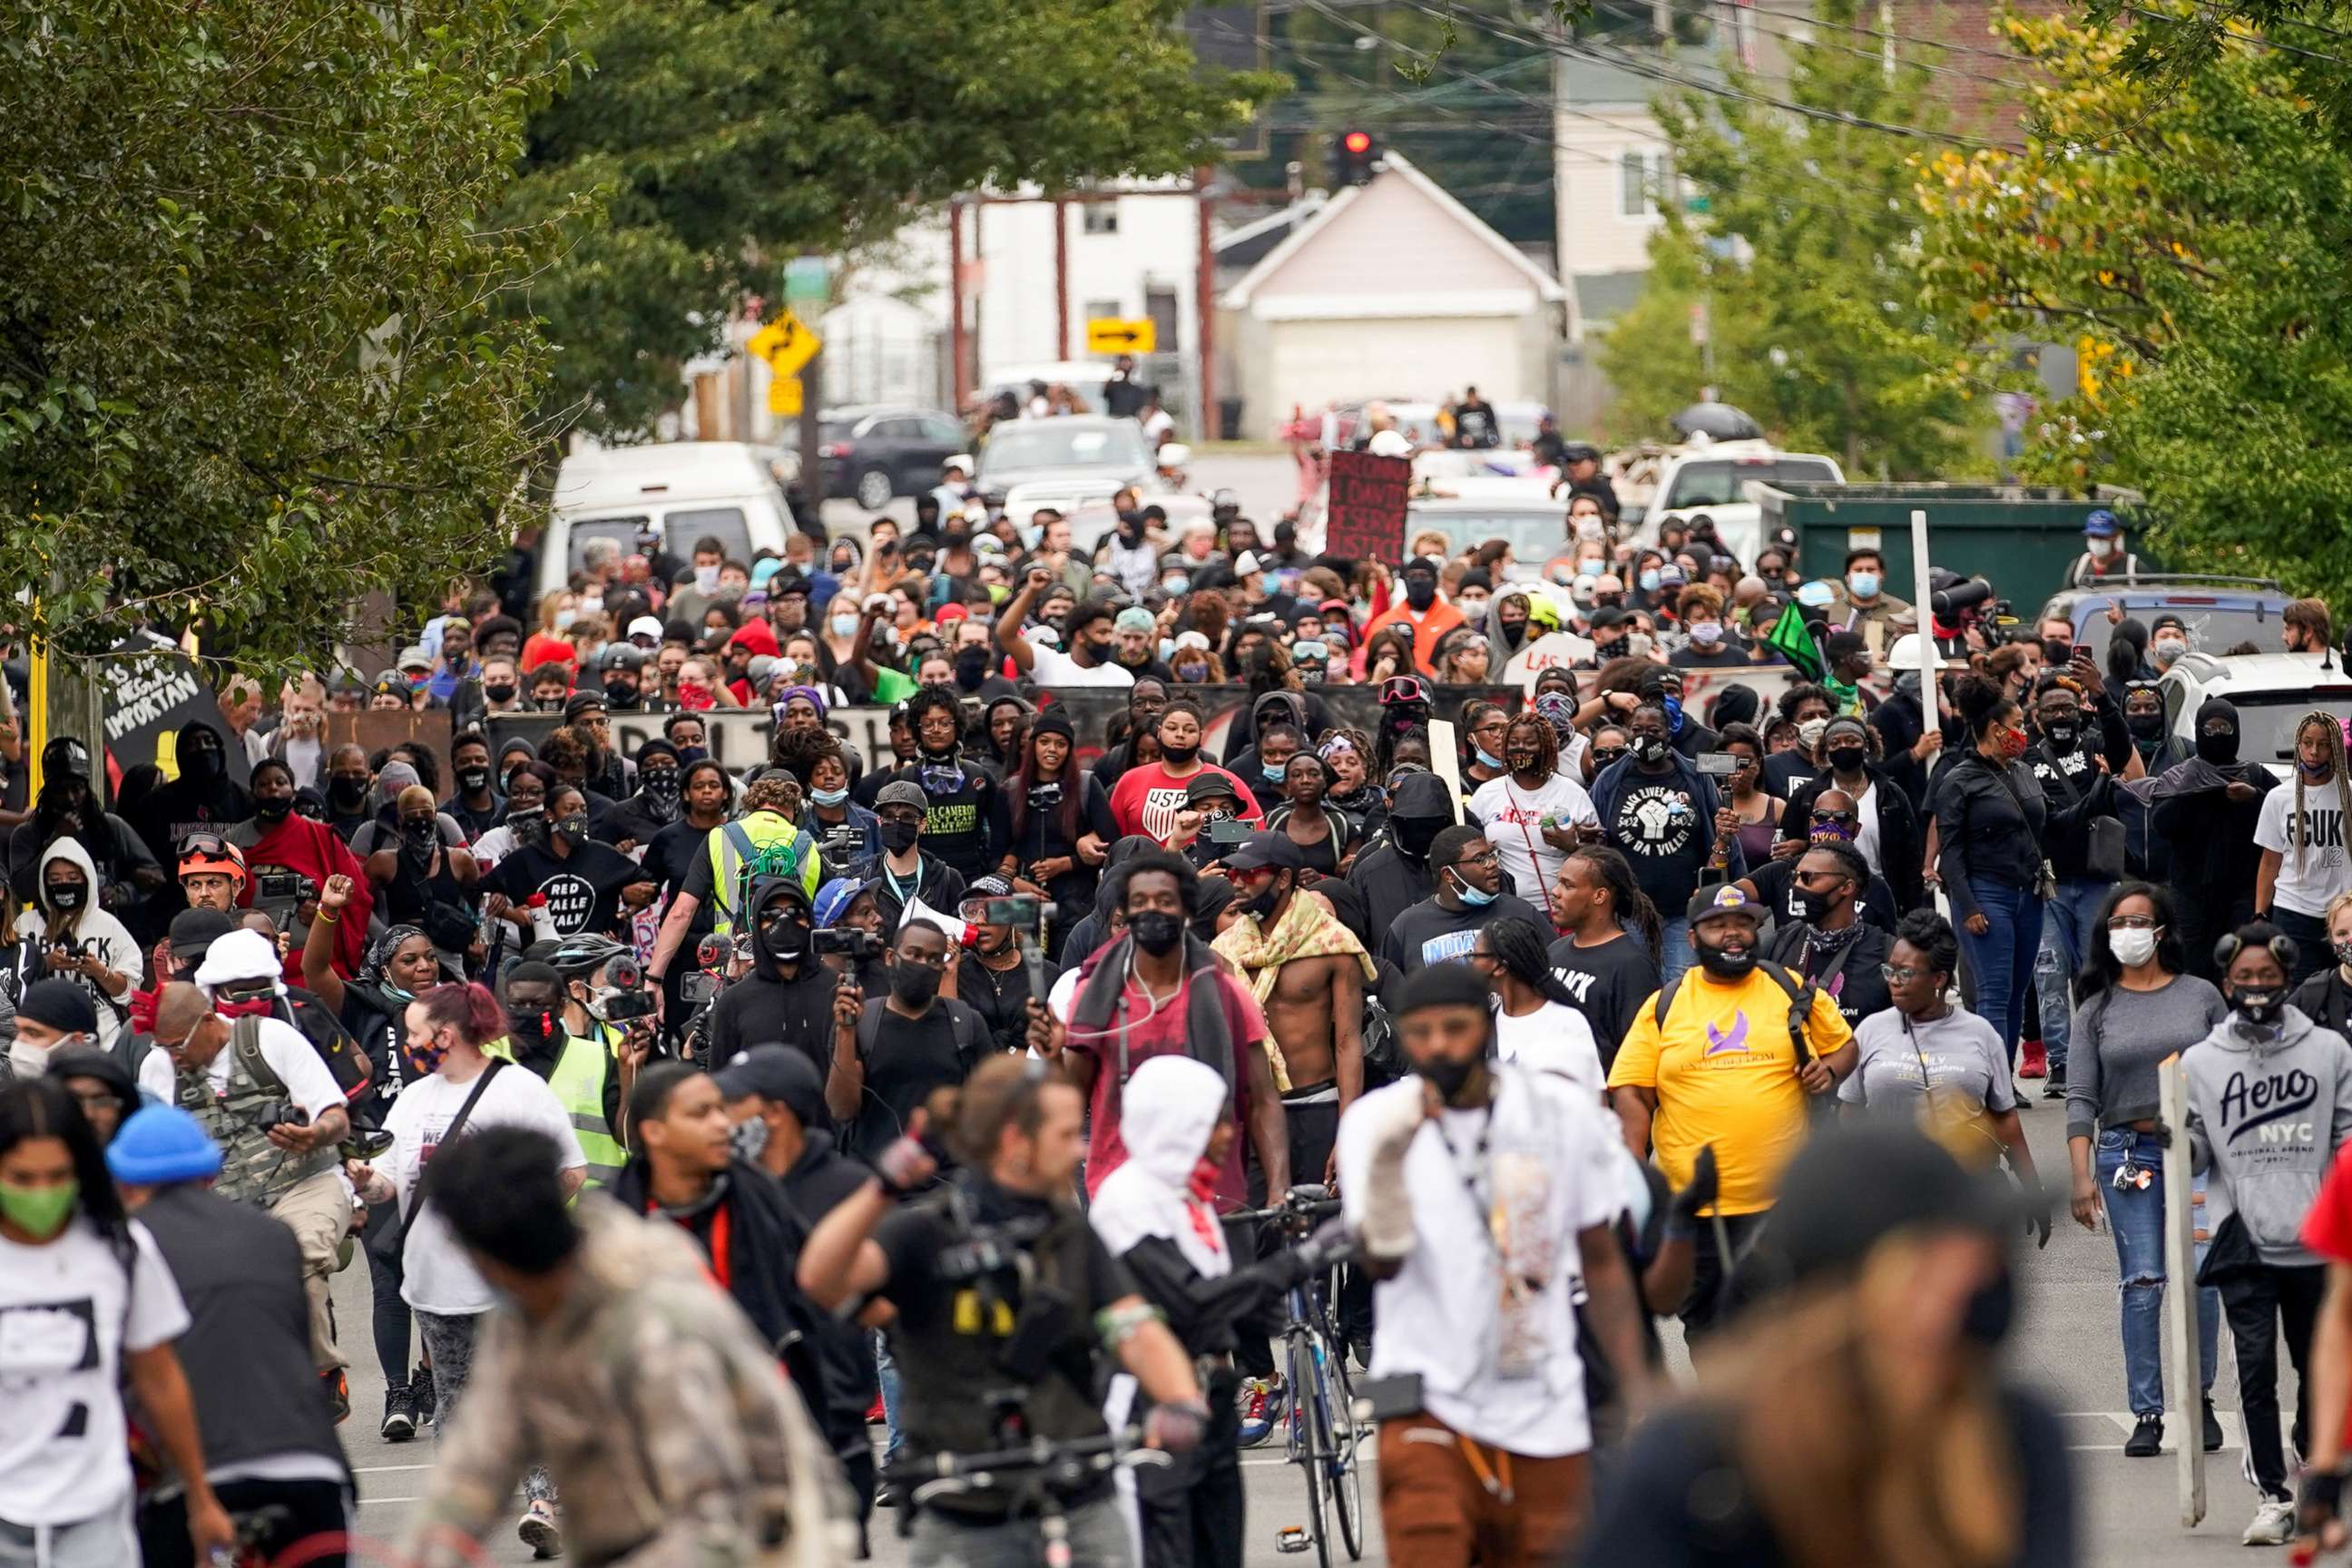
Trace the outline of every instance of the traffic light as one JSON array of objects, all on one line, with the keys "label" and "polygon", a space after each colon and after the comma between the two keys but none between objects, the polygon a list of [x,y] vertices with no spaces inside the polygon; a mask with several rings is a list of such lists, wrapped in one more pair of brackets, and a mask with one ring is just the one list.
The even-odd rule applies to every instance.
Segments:
[{"label": "traffic light", "polygon": [[1372,176],[1376,151],[1373,139],[1370,133],[1361,130],[1349,130],[1339,134],[1335,141],[1333,164],[1335,185],[1361,185],[1369,183]]}]

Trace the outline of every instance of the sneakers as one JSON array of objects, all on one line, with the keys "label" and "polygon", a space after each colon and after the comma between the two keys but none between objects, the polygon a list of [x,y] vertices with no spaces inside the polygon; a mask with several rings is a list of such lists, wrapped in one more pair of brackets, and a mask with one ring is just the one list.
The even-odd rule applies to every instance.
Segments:
[{"label": "sneakers", "polygon": [[2039,1040],[2030,1040],[2020,1043],[2020,1060],[2017,1076],[2021,1079],[2032,1079],[2044,1078],[2047,1074],[2047,1060],[2045,1046]]},{"label": "sneakers", "polygon": [[2257,1507],[2252,1521],[2242,1536],[2242,1543],[2250,1546],[2275,1546],[2288,1543],[2295,1535],[2295,1510],[2293,1501],[2281,1498],[2265,1498]]},{"label": "sneakers", "polygon": [[2049,1100],[2063,1100],[2068,1093],[2063,1074],[2053,1072],[2049,1077],[2042,1089],[2042,1099]]},{"label": "sneakers", "polygon": [[417,1428],[413,1398],[407,1386],[388,1388],[384,1402],[384,1411],[380,1428],[380,1436],[388,1443],[403,1443],[414,1439]]},{"label": "sneakers", "polygon": [[320,1373],[320,1378],[329,1395],[335,1423],[339,1425],[347,1420],[352,1413],[348,1380],[343,1371],[336,1370]]},{"label": "sneakers", "polygon": [[437,1414],[436,1395],[433,1371],[429,1366],[420,1363],[412,1373],[408,1387],[415,1424],[420,1427],[436,1421]]},{"label": "sneakers", "polygon": [[2201,1400],[2201,1439],[2203,1451],[2207,1453],[2216,1452],[2223,1447],[2226,1437],[2210,1397],[2207,1396]]},{"label": "sneakers", "polygon": [[1286,1392],[1279,1380],[1272,1378],[1250,1378],[1243,1380],[1237,1397],[1240,1420],[1237,1437],[1240,1447],[1254,1447],[1266,1440],[1279,1420],[1286,1403]]},{"label": "sneakers", "polygon": [[2124,1447],[2125,1456],[2132,1458],[2145,1458],[2155,1457],[2160,1454],[2164,1426],[2161,1415],[2141,1415]]},{"label": "sneakers", "polygon": [[531,1548],[535,1559],[551,1559],[559,1555],[562,1547],[558,1514],[554,1504],[543,1500],[531,1500],[518,1526],[517,1535]]},{"label": "sneakers", "polygon": [[887,1421],[887,1409],[881,1395],[877,1391],[865,1415],[864,1421],[866,1426],[884,1425]]}]

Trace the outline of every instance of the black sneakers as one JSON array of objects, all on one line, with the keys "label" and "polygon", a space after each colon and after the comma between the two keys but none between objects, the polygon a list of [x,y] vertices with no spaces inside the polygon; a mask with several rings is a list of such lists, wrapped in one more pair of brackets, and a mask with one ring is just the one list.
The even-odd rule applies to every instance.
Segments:
[{"label": "black sneakers", "polygon": [[2158,1415],[2143,1415],[2138,1417],[2134,1429],[2124,1447],[2125,1456],[2134,1458],[2157,1457],[2160,1452],[2164,1428],[2163,1418]]},{"label": "black sneakers", "polygon": [[2225,1433],[2219,1420],[2211,1399],[2209,1395],[2201,1400],[2201,1439],[2203,1451],[2207,1453],[2216,1452],[2224,1446]]},{"label": "black sneakers", "polygon": [[433,1372],[429,1366],[421,1363],[414,1370],[408,1387],[415,1424],[419,1426],[434,1422],[436,1416],[436,1396]]},{"label": "black sneakers", "polygon": [[383,1416],[380,1427],[380,1436],[387,1442],[399,1443],[413,1440],[418,1426],[411,1391],[405,1386],[388,1388],[385,1397]]}]

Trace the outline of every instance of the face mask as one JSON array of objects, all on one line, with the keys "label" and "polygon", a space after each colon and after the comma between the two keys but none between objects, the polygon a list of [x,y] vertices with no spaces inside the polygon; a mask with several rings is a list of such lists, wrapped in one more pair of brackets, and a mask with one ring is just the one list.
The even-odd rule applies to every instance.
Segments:
[{"label": "face mask", "polygon": [[2011,727],[2002,727],[1997,737],[1999,752],[2005,759],[2012,760],[2022,755],[2030,744],[2029,739],[2023,731]]},{"label": "face mask", "polygon": [[757,1163],[764,1153],[770,1140],[770,1129],[762,1118],[755,1115],[732,1126],[730,1135],[730,1146],[735,1156],[745,1163]]},{"label": "face mask", "polygon": [[58,910],[68,911],[81,908],[87,889],[79,884],[51,884],[47,887],[47,902]]},{"label": "face mask", "polygon": [[2014,1281],[2009,1269],[2004,1267],[1996,1277],[1970,1294],[1958,1324],[1961,1338],[1989,1349],[1998,1345],[2009,1332],[2015,1316]]},{"label": "face mask", "polygon": [[2153,742],[2161,737],[2164,716],[2159,712],[2135,712],[2126,714],[2126,723],[2129,731],[2136,740]]},{"label": "face mask", "polygon": [[1413,1071],[1435,1088],[1444,1100],[1450,1103],[1456,1100],[1481,1065],[1478,1058],[1461,1060],[1440,1058],[1414,1065]]},{"label": "face mask", "polygon": [[1662,584],[1662,574],[1657,568],[1645,568],[1639,572],[1637,578],[1637,584],[1640,589],[1645,593],[1655,592]]},{"label": "face mask", "polygon": [[1793,889],[1795,899],[1805,921],[1817,926],[1830,915],[1834,900],[1834,895],[1813,892],[1801,888]]},{"label": "face mask", "polygon": [[682,764],[688,765],[704,759],[710,755],[706,746],[695,745],[680,745],[679,750]]},{"label": "face mask", "polygon": [[2135,967],[2147,963],[2156,955],[2158,943],[2158,932],[2153,930],[2126,929],[2109,931],[2110,950],[2118,963],[2126,967]]},{"label": "face mask", "polygon": [[2086,541],[2086,551],[2094,559],[2105,559],[2112,553],[2114,547],[2112,540],[2105,538],[2093,538]]},{"label": "face mask", "polygon": [[1155,956],[1162,956],[1174,950],[1183,936],[1183,923],[1178,915],[1165,911],[1151,910],[1129,916],[1128,923],[1129,930],[1139,949]]},{"label": "face mask", "polygon": [[559,1007],[551,1003],[546,1010],[523,1014],[509,1014],[509,1035],[516,1041],[536,1047],[551,1041],[561,1042],[567,1037]]},{"label": "face mask", "polygon": [[45,1241],[60,1232],[74,1211],[79,1196],[79,1184],[70,1180],[59,1185],[33,1188],[0,1181],[0,1215],[27,1234]]},{"label": "face mask", "polygon": [[1799,724],[1798,732],[1800,742],[1808,752],[1816,747],[1825,731],[1828,720],[1820,718],[1806,720]]},{"label": "face mask", "polygon": [[1633,737],[1630,743],[1631,752],[1638,761],[1647,763],[1654,763],[1664,758],[1667,749],[1664,738],[1651,734],[1641,734]]},{"label": "face mask", "polygon": [[542,808],[534,808],[510,814],[508,824],[510,834],[519,846],[538,847],[547,843],[549,828]]},{"label": "face mask", "polygon": [[507,683],[485,684],[482,689],[487,700],[495,702],[504,702],[511,700],[516,697],[519,689],[514,684]]},{"label": "face mask", "polygon": [[585,815],[573,815],[553,824],[553,834],[569,846],[576,847],[586,838],[588,831],[588,820]]},{"label": "face mask", "polygon": [[1243,904],[1244,911],[1263,921],[1272,917],[1286,891],[1277,878],[1270,881],[1267,886],[1255,896]]},{"label": "face mask", "polygon": [[913,848],[920,836],[921,828],[919,824],[887,820],[881,823],[879,832],[881,840],[886,848],[893,852],[902,854]]},{"label": "face mask", "polygon": [[291,813],[293,802],[290,796],[267,798],[256,796],[254,803],[255,815],[260,820],[270,823],[281,821]]},{"label": "face mask", "polygon": [[2046,722],[2043,727],[2043,736],[2048,746],[2054,751],[2062,752],[2073,752],[2081,734],[2079,724],[2072,721]]},{"label": "face mask", "polygon": [[1415,611],[1425,611],[1433,604],[1436,590],[1434,583],[1423,577],[1416,577],[1408,580],[1405,586],[1405,595],[1408,605]]},{"label": "face mask", "polygon": [[343,776],[331,776],[328,788],[329,797],[333,805],[347,811],[356,809],[363,802],[368,786],[366,779]]},{"label": "face mask", "polygon": [[1851,595],[1857,598],[1868,599],[1875,596],[1880,590],[1881,579],[1877,573],[1857,571],[1848,575],[1847,583]]},{"label": "face mask", "polygon": [[1713,620],[1691,622],[1687,628],[1692,643],[1710,646],[1721,640],[1723,630],[1721,622]]},{"label": "face mask", "polygon": [[807,951],[809,942],[809,927],[803,921],[784,918],[761,931],[761,942],[770,955],[783,963],[798,960]]},{"label": "face mask", "polygon": [[478,794],[487,790],[489,779],[488,770],[485,768],[471,768],[459,771],[457,774],[457,781],[463,790],[469,794]]},{"label": "face mask", "polygon": [[889,981],[893,996],[905,1006],[918,1009],[927,1006],[937,995],[942,978],[941,972],[919,963],[901,962],[891,965]]},{"label": "face mask", "polygon": [[201,783],[217,780],[225,772],[225,759],[221,753],[207,747],[192,751],[184,755],[184,771],[191,780]]},{"label": "face mask", "polygon": [[1457,602],[1457,608],[1464,617],[1465,624],[1475,626],[1482,625],[1487,613],[1488,600],[1484,598],[1465,599]]},{"label": "face mask", "polygon": [[434,818],[403,820],[402,831],[404,841],[412,849],[428,849],[438,840],[437,823]]},{"label": "face mask", "polygon": [[2235,729],[2210,734],[2200,730],[2196,742],[2197,755],[2201,759],[2216,765],[2234,764],[2238,758],[2240,737]]},{"label": "face mask", "polygon": [[1694,947],[1702,966],[1710,976],[1726,980],[1737,980],[1744,978],[1753,972],[1758,959],[1752,947],[1736,950],[1694,941]]},{"label": "face mask", "polygon": [[1482,747],[1474,747],[1475,755],[1479,765],[1500,772],[1507,766],[1504,759],[1496,756]]},{"label": "face mask", "polygon": [[1174,746],[1163,742],[1161,745],[1161,753],[1165,762],[1176,767],[1186,767],[1192,764],[1199,755],[1200,748],[1197,744],[1187,746]]},{"label": "face mask", "polygon": [[674,806],[679,799],[681,791],[680,775],[677,770],[664,768],[646,771],[641,775],[642,788],[649,800],[659,805]]},{"label": "face mask", "polygon": [[714,594],[718,588],[720,574],[720,567],[715,566],[698,566],[694,568],[693,576],[696,588],[698,593],[707,596]]},{"label": "face mask", "polygon": [[2230,998],[2231,1009],[2250,1024],[2265,1028],[2279,1022],[2285,1004],[2285,994],[2283,988],[2238,988]]},{"label": "face mask", "polygon": [[2352,967],[2352,941],[2336,942],[2332,949],[2339,963]]},{"label": "face mask", "polygon": [[2153,639],[2150,645],[2150,657],[2157,660],[2166,662],[2178,658],[2188,651],[2188,645],[2184,639],[2168,637]]},{"label": "face mask", "polygon": [[603,689],[608,700],[608,706],[633,707],[635,703],[638,694],[636,687],[626,679],[612,679],[604,682]]},{"label": "face mask", "polygon": [[577,620],[578,612],[572,608],[562,608],[558,611],[554,618],[554,629],[560,634],[568,631]]},{"label": "face mask", "polygon": [[1597,558],[1584,558],[1578,563],[1578,573],[1580,576],[1587,578],[1596,578],[1604,574],[1606,563]]},{"label": "face mask", "polygon": [[847,638],[854,636],[858,627],[859,620],[856,615],[835,615],[829,618],[829,627],[835,637]]},{"label": "face mask", "polygon": [[841,806],[848,798],[849,793],[847,787],[833,790],[814,790],[810,792],[810,799],[818,805],[829,808]]},{"label": "face mask", "polygon": [[2315,781],[2322,781],[2331,776],[2334,771],[2334,763],[2325,759],[2315,763],[2299,761],[2298,765],[2306,777]]},{"label": "face mask", "polygon": [[47,1071],[52,1053],[51,1047],[35,1046],[20,1038],[11,1044],[9,1061],[19,1079],[29,1079],[42,1077]]},{"label": "face mask", "polygon": [[1491,904],[1499,894],[1475,888],[1465,878],[1457,868],[1448,868],[1454,877],[1460,900],[1466,907],[1480,908]]}]

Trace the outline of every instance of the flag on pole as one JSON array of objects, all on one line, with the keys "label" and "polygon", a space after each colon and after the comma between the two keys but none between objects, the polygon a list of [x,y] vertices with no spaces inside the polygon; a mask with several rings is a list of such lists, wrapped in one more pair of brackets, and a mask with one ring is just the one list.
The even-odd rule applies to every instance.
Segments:
[{"label": "flag on pole", "polygon": [[1808,681],[1820,681],[1824,672],[1825,665],[1818,646],[1797,605],[1792,603],[1786,606],[1765,636],[1767,645],[1780,652]]}]

